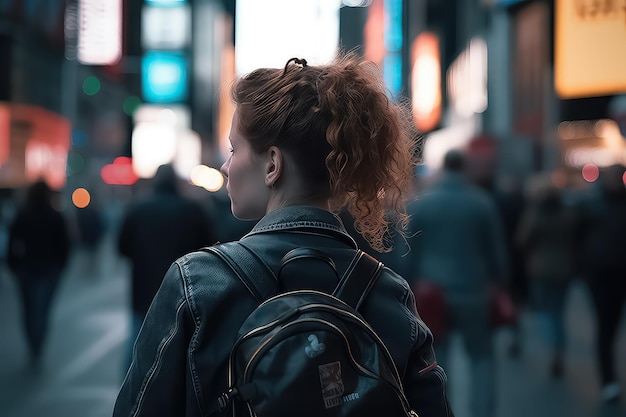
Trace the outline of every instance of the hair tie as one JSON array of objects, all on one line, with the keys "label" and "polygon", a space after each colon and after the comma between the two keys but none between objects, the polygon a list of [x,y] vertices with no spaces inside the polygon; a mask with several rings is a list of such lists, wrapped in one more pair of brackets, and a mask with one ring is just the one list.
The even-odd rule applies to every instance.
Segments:
[{"label": "hair tie", "polygon": [[302,58],[303,59],[294,57],[288,60],[284,68],[284,74],[286,73],[288,68],[289,64],[293,62],[294,63],[304,68],[307,66],[307,62],[306,59]]}]

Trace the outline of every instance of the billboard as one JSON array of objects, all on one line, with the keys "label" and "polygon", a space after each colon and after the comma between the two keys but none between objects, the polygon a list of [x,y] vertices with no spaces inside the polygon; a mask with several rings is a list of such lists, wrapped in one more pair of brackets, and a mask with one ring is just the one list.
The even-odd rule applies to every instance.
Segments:
[{"label": "billboard", "polygon": [[560,98],[577,98],[616,94],[626,92],[626,20],[626,10],[625,3],[621,1],[606,1],[601,8],[596,0],[555,0],[555,89]]},{"label": "billboard", "polygon": [[20,187],[43,178],[54,189],[59,189],[65,185],[66,177],[66,160],[70,148],[71,126],[70,121],[64,117],[41,107],[23,104],[0,102],[0,142],[2,142],[0,157],[0,188],[11,188]]},{"label": "billboard", "polygon": [[235,51],[236,71],[239,76],[260,67],[281,68],[292,57],[304,58],[312,65],[329,62],[334,56],[339,45],[339,0],[281,0],[237,0],[236,4],[235,23]]},{"label": "billboard", "polygon": [[183,102],[187,99],[188,93],[188,83],[187,58],[183,53],[177,52],[147,51],[142,59],[142,93],[145,101],[153,103],[172,103]]}]

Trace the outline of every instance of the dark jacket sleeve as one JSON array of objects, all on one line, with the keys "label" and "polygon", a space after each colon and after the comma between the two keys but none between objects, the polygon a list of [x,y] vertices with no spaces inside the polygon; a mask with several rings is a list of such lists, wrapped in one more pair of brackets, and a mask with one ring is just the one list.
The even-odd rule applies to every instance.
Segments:
[{"label": "dark jacket sleeve", "polygon": [[[417,339],[407,365],[403,381],[406,396],[412,408],[420,416],[452,417],[454,414],[451,409],[447,395],[447,377],[444,370],[437,363],[433,347],[433,337],[431,332],[419,318],[416,322],[417,327],[416,331]],[[415,316],[419,317],[415,306],[414,297],[409,295],[406,307],[410,309]]]},{"label": "dark jacket sleeve", "polygon": [[132,363],[115,404],[113,417],[192,416],[206,415],[208,408],[214,405],[218,397],[227,387],[226,364],[232,343],[242,322],[258,303],[252,295],[230,269],[214,255],[203,250],[185,255],[174,262],[166,273],[159,289],[151,304],[135,344]]},{"label": "dark jacket sleeve", "polygon": [[185,415],[186,401],[186,384],[187,374],[186,361],[188,348],[194,329],[194,319],[185,292],[179,265],[174,263],[165,275],[162,285],[149,310],[133,351],[133,360],[115,404],[113,417],[171,415]]}]

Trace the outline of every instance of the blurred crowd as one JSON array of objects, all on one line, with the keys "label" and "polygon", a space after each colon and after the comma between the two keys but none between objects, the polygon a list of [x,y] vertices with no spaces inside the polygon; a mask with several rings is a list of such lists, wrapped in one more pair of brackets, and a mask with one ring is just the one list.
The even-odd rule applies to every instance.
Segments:
[{"label": "blurred crowd", "polygon": [[[426,177],[417,177],[414,200],[408,207],[411,218],[409,239],[405,241],[391,231],[394,250],[383,254],[371,253],[402,274],[412,284],[424,321],[434,330],[437,357],[452,380],[456,377],[448,355],[454,335],[460,336],[472,378],[467,387],[473,416],[492,416],[496,407],[497,390],[493,336],[500,327],[493,322],[493,289],[504,289],[514,307],[518,319],[505,326],[513,334],[507,350],[511,358],[520,358],[524,337],[541,337],[552,351],[546,374],[555,379],[562,379],[567,366],[565,312],[568,295],[573,283],[582,283],[592,300],[595,329],[595,361],[602,399],[607,403],[618,403],[622,390],[616,364],[626,356],[617,349],[616,338],[626,303],[626,258],[622,250],[626,245],[626,167],[618,164],[602,168],[596,181],[583,184],[560,169],[537,173],[524,179],[509,178],[498,181],[492,170],[470,152],[460,149],[446,152],[440,170]],[[534,313],[536,333],[524,335],[520,318],[526,312]]]},{"label": "blurred crowd", "polygon": [[[361,247],[404,276],[415,289],[426,281],[435,285],[444,308],[436,318],[426,305],[417,307],[435,334],[437,357],[452,380],[456,376],[448,361],[451,336],[458,333],[465,349],[472,380],[469,386],[472,416],[493,416],[498,390],[495,380],[493,336],[496,329],[491,320],[491,292],[494,287],[506,289],[520,315],[530,310],[537,319],[535,336],[544,338],[552,352],[547,374],[558,380],[568,365],[566,360],[567,340],[564,312],[568,291],[573,282],[584,282],[593,301],[596,329],[595,356],[603,401],[619,402],[621,388],[617,365],[616,338],[626,299],[626,207],[625,166],[616,165],[601,169],[598,180],[583,187],[575,186],[561,172],[543,172],[519,181],[498,181],[472,169],[472,158],[460,149],[446,153],[440,170],[427,177],[416,177],[414,201],[410,202],[410,238],[402,241],[390,226],[389,240],[394,250],[379,254],[360,241]],[[198,194],[190,184],[177,178],[170,166],[162,166],[154,180],[137,183],[130,198],[114,216],[97,200],[85,209],[63,208],[63,196],[39,181],[2,202],[0,234],[0,254],[9,272],[18,284],[24,332],[34,367],[39,367],[48,332],[47,325],[56,290],[71,252],[79,250],[92,256],[91,268],[97,268],[103,239],[112,237],[118,255],[131,263],[131,281],[129,350],[162,277],[173,260],[204,245],[238,239],[254,225],[233,218],[226,192]],[[514,358],[520,356],[525,335],[517,322],[509,326],[513,336],[507,353]],[[341,215],[348,230],[353,226],[346,212]]]},{"label": "blurred crowd", "polygon": [[[525,311],[532,311],[537,321],[535,335],[523,334],[518,320],[508,324],[513,336],[508,352],[511,357],[518,357],[522,348],[522,337],[543,337],[551,352],[547,374],[556,379],[562,378],[567,364],[565,360],[567,335],[564,320],[567,297],[573,283],[583,283],[592,301],[595,327],[595,361],[603,402],[618,403],[622,391],[616,364],[625,355],[616,348],[616,337],[626,302],[626,258],[623,252],[626,241],[626,167],[618,164],[600,169],[598,180],[581,186],[563,171],[541,172],[520,181],[499,181],[486,170],[478,168],[470,152],[452,149],[444,157],[441,170],[428,178],[417,178],[415,199],[409,207],[411,236],[407,242],[395,241],[397,249],[387,255],[387,264],[400,271],[412,285],[419,301],[424,302],[424,320],[440,333],[436,338],[436,355],[452,379],[455,371],[448,366],[449,335],[457,333],[467,354],[471,376],[469,387],[472,416],[494,415],[497,392],[495,381],[493,334],[498,328],[493,321],[494,288],[505,289],[519,316]],[[436,303],[445,304],[438,317],[429,311]],[[423,283],[429,283],[428,294],[419,294]]]}]

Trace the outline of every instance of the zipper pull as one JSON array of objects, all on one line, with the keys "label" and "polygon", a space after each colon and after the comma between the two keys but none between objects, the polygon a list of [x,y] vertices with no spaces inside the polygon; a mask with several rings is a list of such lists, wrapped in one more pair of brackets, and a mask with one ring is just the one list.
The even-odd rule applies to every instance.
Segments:
[{"label": "zipper pull", "polygon": [[228,392],[223,393],[219,396],[217,400],[218,404],[218,411],[221,413],[225,411],[231,403],[233,397],[237,395],[239,393],[238,392],[236,388],[232,388],[227,391]]}]

